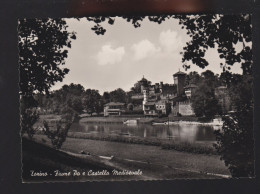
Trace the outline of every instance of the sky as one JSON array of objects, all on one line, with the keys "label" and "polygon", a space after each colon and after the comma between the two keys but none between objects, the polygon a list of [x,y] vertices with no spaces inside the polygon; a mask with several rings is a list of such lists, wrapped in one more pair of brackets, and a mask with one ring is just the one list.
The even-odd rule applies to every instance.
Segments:
[{"label": "sky", "polygon": [[[68,56],[65,61],[65,67],[71,70],[65,77],[63,81],[55,84],[51,89],[53,90],[60,89],[63,85],[72,83],[84,85],[85,90],[89,88],[99,90],[101,95],[105,91],[110,91],[121,88],[127,92],[139,80],[144,77],[154,83],[162,82],[166,83],[173,84],[173,74],[180,70],[187,73],[191,71],[196,71],[200,73],[208,69],[219,75],[222,71],[219,64],[223,61],[218,56],[217,49],[209,49],[206,53],[205,57],[209,63],[208,68],[202,69],[193,64],[189,63],[192,67],[186,72],[182,66],[182,57],[180,53],[185,45],[191,39],[186,34],[186,30],[181,28],[177,20],[173,19],[166,20],[160,24],[151,22],[146,19],[142,22],[140,28],[135,28],[132,24],[116,16],[115,23],[111,25],[104,23],[101,25],[107,30],[105,35],[97,35],[90,29],[95,25],[84,18],[79,20],[73,19],[66,19],[68,26],[68,30],[76,32],[77,39],[72,41],[72,47],[69,51]],[[243,73],[239,64],[234,64],[231,71],[235,73]]]}]

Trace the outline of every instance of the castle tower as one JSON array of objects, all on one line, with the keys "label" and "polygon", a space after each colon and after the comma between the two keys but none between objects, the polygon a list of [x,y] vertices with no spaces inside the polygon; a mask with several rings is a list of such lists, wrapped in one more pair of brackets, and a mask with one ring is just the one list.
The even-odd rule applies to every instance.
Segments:
[{"label": "castle tower", "polygon": [[141,85],[141,93],[143,93],[143,90],[146,89],[144,88],[148,86],[147,80],[144,78],[144,75],[143,77],[140,81]]},{"label": "castle tower", "polygon": [[186,73],[182,72],[179,70],[177,73],[173,74],[174,84],[178,85],[177,86],[177,94],[178,96],[184,93],[184,87],[185,83]]},{"label": "castle tower", "polygon": [[144,88],[143,93],[144,98],[143,101],[143,111],[144,109],[144,105],[148,102],[148,98],[149,94],[148,93],[149,91],[148,90]]}]

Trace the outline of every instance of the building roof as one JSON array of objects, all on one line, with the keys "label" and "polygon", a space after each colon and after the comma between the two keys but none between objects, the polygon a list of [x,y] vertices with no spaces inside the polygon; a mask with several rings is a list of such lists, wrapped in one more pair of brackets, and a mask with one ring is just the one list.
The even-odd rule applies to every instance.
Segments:
[{"label": "building roof", "polygon": [[145,105],[155,105],[156,102],[146,102]]},{"label": "building roof", "polygon": [[220,86],[215,89],[227,89],[227,87],[225,86]]},{"label": "building roof", "polygon": [[120,106],[125,105],[125,103],[115,102],[111,102],[104,105],[105,106],[115,106],[122,105]]},{"label": "building roof", "polygon": [[141,98],[141,101],[144,97],[145,96],[141,94],[138,94],[131,96],[131,99],[136,100],[140,100]]},{"label": "building roof", "polygon": [[173,76],[182,75],[186,75],[186,73],[182,72],[179,70],[177,73],[173,74]]},{"label": "building roof", "polygon": [[198,86],[194,84],[190,84],[184,87],[185,88],[194,88],[198,87]]},{"label": "building roof", "polygon": [[168,102],[165,100],[160,100],[155,103],[158,105],[164,105]]}]

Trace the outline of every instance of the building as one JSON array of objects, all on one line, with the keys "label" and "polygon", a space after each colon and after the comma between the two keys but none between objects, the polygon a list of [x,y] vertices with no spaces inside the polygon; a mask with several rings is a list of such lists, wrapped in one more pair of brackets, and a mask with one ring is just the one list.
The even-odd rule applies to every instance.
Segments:
[{"label": "building", "polygon": [[197,86],[191,85],[185,88],[185,83],[186,73],[179,71],[173,75],[174,84],[163,84],[163,82],[158,83],[150,86],[145,83],[145,78],[141,88],[143,95],[143,107],[144,115],[149,116],[161,116],[163,115],[168,116],[172,111],[176,117],[178,114],[188,115],[195,115],[191,107],[190,99],[187,99],[185,90],[190,98],[191,91]]},{"label": "building", "polygon": [[195,114],[191,105],[191,103],[189,99],[187,100],[181,101],[177,101],[172,107],[172,112],[173,116],[194,116]]},{"label": "building", "polygon": [[151,101],[144,103],[144,109],[143,107],[144,115],[147,116],[168,116],[169,112],[170,114],[171,108],[171,104],[169,102],[160,100],[161,101]]},{"label": "building", "polygon": [[184,87],[185,93],[185,95],[188,96],[186,97],[190,99],[192,95],[192,93],[196,90],[197,86],[198,85],[192,84],[190,84]]},{"label": "building", "polygon": [[125,103],[115,102],[111,102],[104,105],[104,116],[120,116],[124,111],[125,113]]},{"label": "building", "polygon": [[159,116],[162,115],[168,116],[171,111],[171,103],[167,100],[160,100],[155,103],[156,110]]},{"label": "building", "polygon": [[184,93],[185,79],[187,74],[183,72],[179,71],[177,73],[173,74],[174,83],[177,87],[177,95],[179,96],[183,94]]}]

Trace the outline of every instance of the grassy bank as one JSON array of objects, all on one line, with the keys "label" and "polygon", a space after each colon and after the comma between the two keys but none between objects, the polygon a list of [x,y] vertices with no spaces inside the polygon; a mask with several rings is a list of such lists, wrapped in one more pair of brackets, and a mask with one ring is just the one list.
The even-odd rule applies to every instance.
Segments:
[{"label": "grassy bank", "polygon": [[173,150],[184,152],[200,154],[211,154],[216,155],[217,153],[215,149],[212,144],[213,143],[202,143],[204,144],[199,143],[179,142],[165,140],[161,139],[153,138],[149,138],[133,137],[129,136],[123,137],[125,136],[112,135],[108,135],[102,134],[96,135],[79,132],[68,132],[68,137],[72,138],[87,139],[103,141],[117,142],[134,144],[149,145],[156,146],[160,146],[162,149]]},{"label": "grassy bank", "polygon": [[[126,136],[107,134],[90,134],[82,132],[68,132],[68,137],[82,139],[87,139],[103,141],[117,142],[133,144],[150,145],[154,146],[158,146],[166,150],[173,150],[190,153],[203,154],[210,154],[217,155],[217,153],[211,142],[197,143],[184,142],[170,141],[166,139],[150,138],[145,138],[133,136]],[[78,122],[91,123],[121,123],[130,118],[124,117],[86,117],[88,118],[83,118]],[[51,123],[57,121],[61,117],[58,115],[41,115],[39,120],[36,125],[41,126],[43,121],[46,120]],[[167,121],[167,118],[138,118],[138,122],[144,124],[148,124],[152,122],[163,122]],[[42,134],[42,132],[38,131],[37,134]]]},{"label": "grassy bank", "polygon": [[150,124],[153,122],[161,122],[161,123],[169,121],[197,121],[197,118],[195,117],[169,117],[171,118],[165,117],[160,118],[156,117],[143,117],[143,115],[139,115],[141,116],[129,117],[124,116],[116,117],[87,117],[80,119],[80,122],[87,123],[122,123],[127,120],[132,119],[136,120],[141,124]]},{"label": "grassy bank", "polygon": [[123,117],[123,116],[121,117],[88,117],[80,119],[79,123],[80,122],[89,123],[122,123],[127,120],[130,119],[134,119],[138,120],[139,123],[144,123],[142,124],[149,123],[150,123],[154,121],[154,119],[152,118],[136,117],[131,118],[127,117]]},{"label": "grassy bank", "polygon": [[[44,181],[48,182],[53,181],[81,181],[87,178],[80,176],[73,176],[74,169],[80,172],[92,170],[94,171],[103,170],[111,171],[116,168],[107,165],[99,159],[94,157],[89,157],[87,158],[75,156],[62,151],[56,150],[49,146],[51,144],[46,145],[32,141],[26,138],[23,138],[22,143],[22,163],[23,161],[22,174],[23,182],[40,182]],[[69,173],[70,171],[71,176],[55,176],[57,170],[63,173]],[[101,180],[106,177],[98,176],[100,177],[88,177],[88,179],[93,180]],[[48,176],[33,176],[32,172],[39,173],[43,173]],[[116,176],[112,178],[117,178]]]},{"label": "grassy bank", "polygon": [[[143,113],[139,115],[133,115],[129,116],[125,115],[120,116],[108,117],[94,116],[84,117],[79,120],[79,122],[88,123],[122,123],[127,120],[131,119],[136,120],[141,124],[152,124],[150,123],[155,122],[180,121],[188,121],[193,122],[195,121],[200,122],[205,122],[204,120],[200,120],[200,119],[196,117],[186,116],[177,117],[175,116],[169,115],[169,117],[164,117],[160,118],[156,117],[144,117]],[[37,123],[38,124],[40,124],[44,121],[42,120],[46,120],[49,122],[55,122],[60,119],[61,119],[61,116],[60,115],[50,114],[48,115],[40,115],[40,117]]]},{"label": "grassy bank", "polygon": [[[108,156],[114,156],[113,162],[122,161],[126,162],[126,168],[141,169],[144,171],[144,174],[150,177],[167,179],[168,178],[191,178],[195,177],[197,178],[202,175],[204,176],[200,178],[210,178],[202,174],[204,172],[222,174],[229,174],[228,170],[225,166],[224,162],[220,160],[220,156],[214,155],[197,154],[172,150],[163,149],[159,146],[144,145],[138,144],[133,144],[117,142],[93,140],[89,139],[73,138],[68,137],[64,143],[61,149],[71,152],[78,153],[82,151],[82,150],[86,153],[90,153],[90,155]],[[36,141],[41,141],[42,138],[45,138],[46,142],[45,144],[51,144],[49,140],[45,136],[41,135],[35,135],[34,137]],[[194,175],[191,171],[198,171]],[[122,164],[121,162],[117,165],[121,166]]]}]

